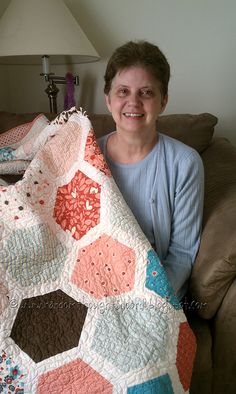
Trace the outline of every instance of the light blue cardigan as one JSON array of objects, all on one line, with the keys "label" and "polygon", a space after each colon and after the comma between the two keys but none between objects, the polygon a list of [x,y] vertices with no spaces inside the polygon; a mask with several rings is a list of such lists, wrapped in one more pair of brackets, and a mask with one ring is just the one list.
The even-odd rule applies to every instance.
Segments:
[{"label": "light blue cardigan", "polygon": [[179,299],[183,297],[187,290],[187,284],[199,246],[202,221],[204,189],[204,173],[202,161],[198,153],[193,149],[178,141],[163,134],[159,134],[159,141],[153,149],[144,159],[137,163],[128,165],[115,163],[107,156],[106,145],[108,135],[100,138],[98,142],[111,170],[113,176],[127,203],[134,214],[143,231],[157,252],[167,272],[168,277]]}]

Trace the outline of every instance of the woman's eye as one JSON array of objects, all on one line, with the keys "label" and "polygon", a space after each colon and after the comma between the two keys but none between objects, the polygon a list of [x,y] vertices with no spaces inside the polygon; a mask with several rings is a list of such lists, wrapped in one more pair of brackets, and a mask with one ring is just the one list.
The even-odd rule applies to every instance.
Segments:
[{"label": "woman's eye", "polygon": [[141,91],[141,96],[146,97],[152,97],[153,95],[153,91],[149,89],[146,89]]},{"label": "woman's eye", "polygon": [[123,97],[127,95],[127,89],[123,88],[124,89],[119,89],[118,91],[118,95],[119,97]]}]

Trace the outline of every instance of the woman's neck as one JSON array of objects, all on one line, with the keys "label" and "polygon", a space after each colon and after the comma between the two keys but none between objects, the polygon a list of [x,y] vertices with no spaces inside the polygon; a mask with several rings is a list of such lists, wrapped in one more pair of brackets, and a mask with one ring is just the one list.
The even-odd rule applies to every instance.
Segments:
[{"label": "woman's neck", "polygon": [[154,134],[149,136],[149,138],[145,138],[145,142],[142,138],[135,138],[115,132],[109,136],[107,142],[107,152],[109,157],[114,161],[123,164],[130,164],[138,162],[145,158],[154,147],[158,141],[158,136],[157,132]]}]

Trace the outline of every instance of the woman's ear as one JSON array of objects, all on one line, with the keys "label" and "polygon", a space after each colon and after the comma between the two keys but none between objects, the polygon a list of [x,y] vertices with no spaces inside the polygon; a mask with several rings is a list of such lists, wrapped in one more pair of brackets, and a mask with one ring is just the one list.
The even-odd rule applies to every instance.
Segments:
[{"label": "woman's ear", "polygon": [[106,105],[109,111],[110,112],[111,112],[111,108],[110,99],[109,93],[107,94],[105,94],[105,99]]},{"label": "woman's ear", "polygon": [[166,94],[162,99],[162,104],[161,113],[163,113],[165,109],[168,102],[168,94]]}]

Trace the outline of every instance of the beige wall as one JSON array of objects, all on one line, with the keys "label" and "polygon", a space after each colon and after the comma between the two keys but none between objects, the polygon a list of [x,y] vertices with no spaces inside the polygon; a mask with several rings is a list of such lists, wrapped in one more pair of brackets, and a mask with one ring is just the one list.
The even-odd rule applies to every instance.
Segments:
[{"label": "beige wall", "polygon": [[[77,105],[82,107],[89,112],[102,113],[106,111],[103,95],[103,78],[106,62],[112,51],[119,45],[131,39],[146,39],[159,45],[169,60],[172,70],[169,93],[169,103],[165,113],[190,113],[211,112],[220,118],[215,133],[228,137],[236,146],[236,50],[235,46],[236,28],[235,18],[236,12],[236,4],[235,0],[85,0],[65,0],[65,2],[79,22],[84,31],[101,56],[101,60],[96,63],[68,66],[51,67],[51,71],[59,75],[64,75],[69,70],[80,76],[80,86],[75,88]],[[47,97],[44,91],[46,85],[40,76],[41,68],[37,66],[0,66],[0,109],[22,112],[41,111],[48,111]],[[65,86],[59,85],[60,91],[58,98],[59,110],[63,109],[64,92]],[[1,14],[10,0],[0,0],[0,14]]]}]

